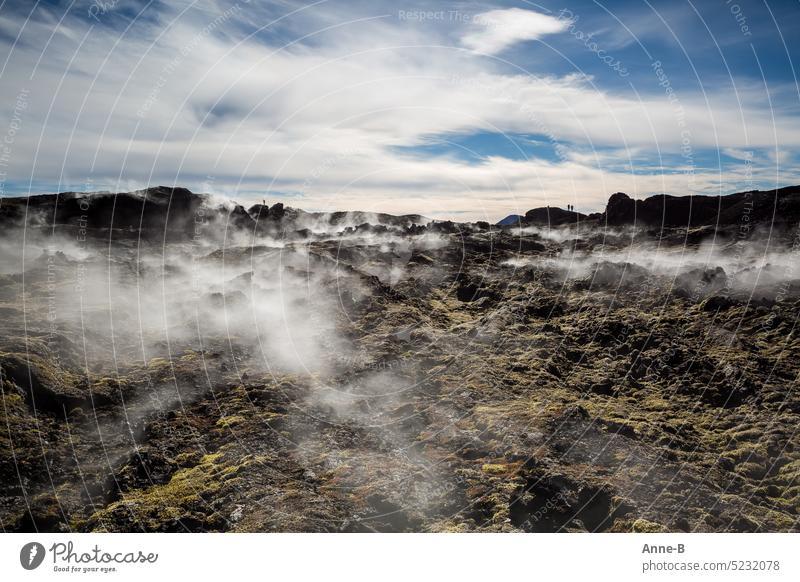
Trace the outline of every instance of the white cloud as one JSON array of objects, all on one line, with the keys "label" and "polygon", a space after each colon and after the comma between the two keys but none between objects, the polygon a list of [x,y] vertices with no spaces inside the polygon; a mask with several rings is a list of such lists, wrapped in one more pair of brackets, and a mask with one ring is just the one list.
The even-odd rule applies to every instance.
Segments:
[{"label": "white cloud", "polygon": [[722,148],[722,153],[726,155],[735,159],[743,161],[747,160],[752,161],[754,154],[752,150],[741,149],[737,148],[729,148]]},{"label": "white cloud", "polygon": [[777,149],[772,149],[767,152],[770,160],[777,166],[784,166],[790,162],[791,158],[791,154],[788,150]]},{"label": "white cloud", "polygon": [[[692,151],[708,148],[775,150],[776,140],[783,151],[800,145],[800,123],[789,113],[765,111],[763,88],[737,83],[738,94],[708,86],[704,95],[681,89],[682,119],[655,81],[634,96],[601,89],[586,77],[512,73],[447,42],[451,31],[383,20],[345,24],[287,47],[265,35],[236,43],[246,35],[234,29],[224,36],[197,34],[214,16],[189,13],[166,28],[163,22],[142,22],[121,40],[118,31],[95,26],[79,51],[76,40],[86,34],[86,23],[67,19],[70,35],[55,35],[32,82],[28,79],[49,35],[46,24],[29,23],[33,35],[12,53],[3,87],[13,95],[15,85],[30,88],[29,103],[14,141],[7,182],[59,183],[59,190],[81,188],[91,176],[96,188],[123,190],[156,183],[176,184],[257,200],[268,190],[300,194],[290,203],[300,207],[397,211],[494,219],[541,204],[573,203],[580,209],[601,209],[610,191],[626,190],[633,196],[652,192],[727,191],[744,177],[745,164],[727,174],[671,171],[662,175],[659,156],[679,156],[687,134]],[[537,135],[542,146],[562,146],[565,155],[522,162],[493,157],[475,166],[453,158],[409,156],[406,147],[422,144],[429,136],[479,132]],[[769,186],[776,169],[753,164],[753,178]],[[0,119],[11,119],[14,99],[0,100]],[[798,175],[793,168],[781,167],[782,179]],[[302,24],[305,31],[323,28],[311,22]],[[146,103],[151,103],[143,117],[136,116]],[[324,26],[331,26],[331,13],[325,13]],[[247,18],[267,20],[247,11]]]},{"label": "white cloud", "polygon": [[516,8],[493,10],[481,13],[475,16],[472,23],[474,30],[463,36],[462,41],[464,46],[481,53],[496,54],[519,42],[538,39],[546,35],[561,32],[567,28],[568,21],[537,12]]}]

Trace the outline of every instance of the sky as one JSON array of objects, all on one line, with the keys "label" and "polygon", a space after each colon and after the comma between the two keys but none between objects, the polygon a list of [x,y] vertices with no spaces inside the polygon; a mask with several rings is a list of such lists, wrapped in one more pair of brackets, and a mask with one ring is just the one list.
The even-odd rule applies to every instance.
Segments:
[{"label": "sky", "polygon": [[127,191],[160,184],[228,196],[246,205],[263,199],[309,210],[358,210],[424,214],[430,217],[492,221],[539,206],[573,204],[578,211],[601,211],[610,193],[623,191],[638,199],[654,194],[719,194],[800,184],[800,84],[800,2],[796,0],[563,0],[538,2],[268,1],[251,0],[158,2],[141,0],[0,1],[0,197],[64,191]]}]

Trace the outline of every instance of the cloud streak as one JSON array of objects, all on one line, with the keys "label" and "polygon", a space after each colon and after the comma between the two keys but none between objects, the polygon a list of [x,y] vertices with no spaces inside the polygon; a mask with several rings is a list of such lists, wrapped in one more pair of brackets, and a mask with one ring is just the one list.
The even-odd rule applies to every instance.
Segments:
[{"label": "cloud streak", "polygon": [[475,30],[465,35],[462,40],[463,44],[469,48],[478,52],[490,54],[498,54],[516,43],[539,39],[546,35],[554,34],[565,30],[568,24],[563,20],[542,13],[516,8],[502,10],[493,10],[481,13],[475,16],[473,23]]},{"label": "cloud streak", "polygon": [[[22,31],[3,78],[4,87],[30,89],[29,104],[16,139],[5,186],[18,191],[93,189],[130,190],[162,182],[233,196],[244,202],[279,197],[304,208],[424,213],[429,216],[494,219],[539,205],[574,203],[580,211],[601,208],[609,192],[625,190],[634,195],[742,190],[747,180],[765,188],[800,180],[790,150],[800,144],[800,125],[792,107],[780,106],[788,88],[742,80],[734,91],[708,83],[701,92],[681,85],[674,88],[680,98],[682,125],[671,102],[647,67],[634,92],[611,87],[595,76],[503,60],[511,46],[523,47],[531,59],[540,54],[564,61],[554,45],[523,42],[537,37],[564,43],[591,59],[563,30],[566,21],[523,9],[489,10],[465,22],[409,22],[390,17],[388,6],[281,6],[252,3],[237,5],[207,3],[178,12],[162,7],[131,23],[109,9],[99,23],[70,12],[52,39],[53,14],[35,14]],[[479,133],[534,139],[543,146],[527,159],[515,160],[491,154],[467,161],[448,152],[415,156],[414,149],[430,139]],[[11,100],[0,102],[3,119],[13,117]],[[6,17],[3,39],[20,33]],[[773,111],[764,106],[766,95],[776,102]],[[693,158],[680,157],[688,142]]]}]

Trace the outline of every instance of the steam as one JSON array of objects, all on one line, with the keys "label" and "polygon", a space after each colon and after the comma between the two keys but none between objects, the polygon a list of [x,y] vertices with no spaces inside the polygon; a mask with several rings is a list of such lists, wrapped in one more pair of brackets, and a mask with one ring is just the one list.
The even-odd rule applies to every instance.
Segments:
[{"label": "steam", "polygon": [[[450,426],[457,415],[442,403],[420,410],[414,406],[430,387],[414,381],[418,371],[415,362],[394,362],[393,368],[376,371],[369,368],[348,383],[322,385],[313,390],[304,404],[304,412],[312,423],[321,423],[319,427],[295,435],[299,446],[299,455],[305,465],[322,472],[333,471],[341,474],[340,486],[350,489],[367,487],[384,497],[373,510],[360,518],[369,529],[371,520],[392,519],[393,515],[402,513],[413,517],[434,514],[452,500],[457,479],[433,462],[421,452],[425,441],[420,439],[421,430],[435,425]],[[336,455],[337,444],[331,434],[336,434],[340,428],[357,435],[368,446],[349,449],[346,458]]]},{"label": "steam", "polygon": [[[563,245],[543,254],[511,257],[502,262],[503,266],[518,269],[530,269],[549,274],[557,284],[581,281],[591,282],[599,287],[638,282],[648,279],[664,290],[670,287],[685,290],[704,286],[703,296],[716,292],[741,298],[752,296],[757,299],[775,300],[776,296],[798,296],[797,248],[789,248],[781,241],[754,239],[743,246],[727,240],[680,246],[634,241],[626,245],[618,245],[619,233],[612,233],[611,238],[618,244],[602,244],[580,248]],[[549,240],[567,241],[564,231],[554,231]]]},{"label": "steam", "polygon": [[[197,357],[198,378],[152,382],[124,403],[125,431],[120,431],[119,418],[95,419],[98,436],[118,445],[110,466],[135,450],[147,419],[225,383],[245,379],[245,375],[288,376],[310,388],[293,401],[286,427],[295,445],[291,452],[313,481],[315,473],[334,473],[339,487],[365,489],[382,497],[362,512],[430,517],[446,506],[452,509],[458,482],[440,453],[426,449],[428,433],[454,430],[459,417],[452,399],[439,398],[415,350],[409,348],[415,326],[428,324],[412,312],[424,309],[425,301],[409,301],[394,330],[384,315],[387,294],[410,294],[416,282],[438,282],[454,273],[463,257],[453,251],[461,237],[431,228],[418,228],[415,217],[394,220],[364,213],[321,214],[297,213],[287,233],[281,220],[252,228],[197,221],[191,237],[162,243],[163,238],[87,238],[77,229],[30,228],[6,231],[0,240],[0,301],[24,309],[24,316],[0,322],[6,336],[42,337],[66,367],[92,377],[113,376],[136,367],[145,370],[156,361]],[[540,272],[549,284],[571,284],[609,290],[635,285],[678,291],[695,301],[712,294],[781,298],[800,295],[796,282],[797,247],[760,237],[741,245],[727,238],[695,244],[668,244],[637,228],[592,230],[582,225],[556,228],[527,227],[509,232],[543,243],[526,246],[493,242],[506,233],[471,233],[475,254],[492,247],[474,263],[486,269],[486,284],[508,282],[510,269]],[[517,308],[488,293],[459,312],[464,322],[425,331],[443,351],[465,358],[465,343],[480,344],[504,339],[519,317]],[[213,199],[210,203],[233,213],[237,207]],[[514,255],[511,248],[529,248]]]}]

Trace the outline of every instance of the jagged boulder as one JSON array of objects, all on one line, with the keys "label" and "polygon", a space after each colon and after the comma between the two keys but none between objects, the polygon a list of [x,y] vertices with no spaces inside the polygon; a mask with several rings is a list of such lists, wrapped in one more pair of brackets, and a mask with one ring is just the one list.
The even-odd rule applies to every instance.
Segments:
[{"label": "jagged boulder", "polygon": [[719,196],[693,195],[688,196],[654,195],[642,200],[634,200],[625,193],[617,192],[610,197],[602,218],[610,225],[636,225],[663,227],[715,227],[739,224],[770,223],[792,223],[800,220],[800,185],[767,191],[749,191]]},{"label": "jagged boulder", "polygon": [[586,218],[586,215],[576,212],[562,209],[562,208],[548,206],[532,209],[525,213],[524,222],[527,224],[549,226],[557,226],[570,224],[574,224]]},{"label": "jagged boulder", "polygon": [[68,410],[85,402],[88,396],[87,392],[77,387],[76,378],[64,370],[53,360],[48,361],[34,354],[30,354],[26,356],[18,354],[0,353],[0,374],[5,381],[13,383],[26,401],[31,409],[56,413],[63,413],[64,409]]},{"label": "jagged boulder", "polygon": [[630,224],[634,222],[636,218],[636,206],[635,201],[626,194],[621,192],[618,192],[611,195],[606,206],[605,217],[608,224],[613,225],[617,225]]},{"label": "jagged boulder", "polygon": [[728,278],[723,268],[718,266],[712,269],[699,268],[691,269],[680,274],[675,278],[674,285],[674,291],[676,295],[694,300],[699,301],[708,296],[713,295],[725,289],[728,282]]}]

